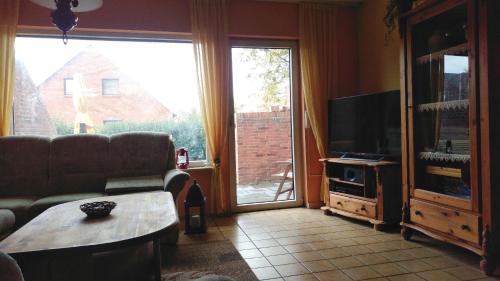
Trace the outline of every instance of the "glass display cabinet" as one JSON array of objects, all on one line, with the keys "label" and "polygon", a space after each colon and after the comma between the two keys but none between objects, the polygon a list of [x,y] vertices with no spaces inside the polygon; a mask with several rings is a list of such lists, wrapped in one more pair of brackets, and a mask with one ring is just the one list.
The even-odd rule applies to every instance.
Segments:
[{"label": "glass display cabinet", "polygon": [[491,185],[489,160],[491,156],[488,146],[483,146],[491,141],[489,128],[485,124],[489,119],[490,112],[488,93],[481,84],[489,82],[480,72],[486,67],[477,52],[485,46],[497,47],[484,31],[496,20],[479,15],[491,13],[487,9],[498,9],[499,4],[485,4],[480,1],[464,0],[433,1],[429,0],[415,7],[401,17],[402,37],[402,101],[403,190],[403,205],[402,233],[405,239],[410,239],[412,231],[416,230],[435,238],[461,246],[483,256],[482,268],[488,273],[494,267],[490,261],[492,256],[491,225],[498,219],[493,216],[493,193]]}]

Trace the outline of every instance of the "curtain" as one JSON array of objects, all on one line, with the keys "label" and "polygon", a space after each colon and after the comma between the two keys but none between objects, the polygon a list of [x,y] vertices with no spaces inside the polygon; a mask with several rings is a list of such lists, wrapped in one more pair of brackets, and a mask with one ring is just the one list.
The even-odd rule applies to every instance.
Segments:
[{"label": "curtain", "polygon": [[229,62],[228,57],[229,53],[226,20],[226,9],[224,0],[191,0],[191,11],[192,33],[199,89],[201,110],[208,148],[213,164],[213,171],[211,193],[212,210],[218,214],[224,213],[229,211],[228,197],[229,183],[228,133],[229,121]]},{"label": "curtain", "polygon": [[19,8],[19,0],[0,0],[0,136],[5,136],[10,134],[12,118],[13,95],[15,78],[14,75],[15,58],[14,51],[14,42],[15,42]]},{"label": "curtain", "polygon": [[[301,77],[304,100],[312,131],[316,141],[321,158],[326,158],[326,147],[325,142],[327,134],[327,107],[329,95],[333,94],[337,92],[336,85],[336,62],[335,58],[336,52],[335,38],[336,18],[336,7],[332,5],[311,3],[301,3],[299,7],[300,62],[301,62]],[[324,202],[328,202],[327,183],[323,177],[321,188],[321,196]]]}]

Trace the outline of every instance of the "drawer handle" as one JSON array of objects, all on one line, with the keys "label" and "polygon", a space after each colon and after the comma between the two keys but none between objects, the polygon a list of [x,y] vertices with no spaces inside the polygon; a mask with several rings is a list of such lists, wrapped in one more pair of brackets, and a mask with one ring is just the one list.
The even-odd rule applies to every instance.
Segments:
[{"label": "drawer handle", "polygon": [[422,216],[423,215],[421,211],[417,210],[415,211],[415,215],[420,216]]},{"label": "drawer handle", "polygon": [[365,206],[361,206],[360,210],[362,211],[366,211],[366,210]]},{"label": "drawer handle", "polygon": [[442,212],[442,215],[446,217],[447,215],[448,217],[448,213],[444,212]]},{"label": "drawer handle", "polygon": [[467,231],[471,231],[471,228],[467,225],[463,225],[462,224],[461,229]]},{"label": "drawer handle", "polygon": [[343,204],[339,201],[338,200],[337,205],[341,205]]}]

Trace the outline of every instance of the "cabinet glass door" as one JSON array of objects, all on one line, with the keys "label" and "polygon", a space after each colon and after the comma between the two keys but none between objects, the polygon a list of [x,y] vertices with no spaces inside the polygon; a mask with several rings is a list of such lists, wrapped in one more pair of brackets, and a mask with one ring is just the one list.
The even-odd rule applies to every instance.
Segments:
[{"label": "cabinet glass door", "polygon": [[422,190],[467,200],[471,199],[471,159],[469,117],[470,113],[469,96],[470,92],[469,71],[470,73],[467,38],[467,11],[465,6],[460,6],[416,25],[412,27],[413,73],[413,157],[414,168],[413,185],[416,191]]}]

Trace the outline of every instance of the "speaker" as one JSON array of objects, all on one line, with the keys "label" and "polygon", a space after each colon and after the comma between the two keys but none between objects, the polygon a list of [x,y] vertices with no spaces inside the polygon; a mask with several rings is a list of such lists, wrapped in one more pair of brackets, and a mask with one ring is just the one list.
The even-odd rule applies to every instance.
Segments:
[{"label": "speaker", "polygon": [[363,184],[364,183],[363,172],[363,168],[345,167],[344,170],[344,180],[347,181]]}]

